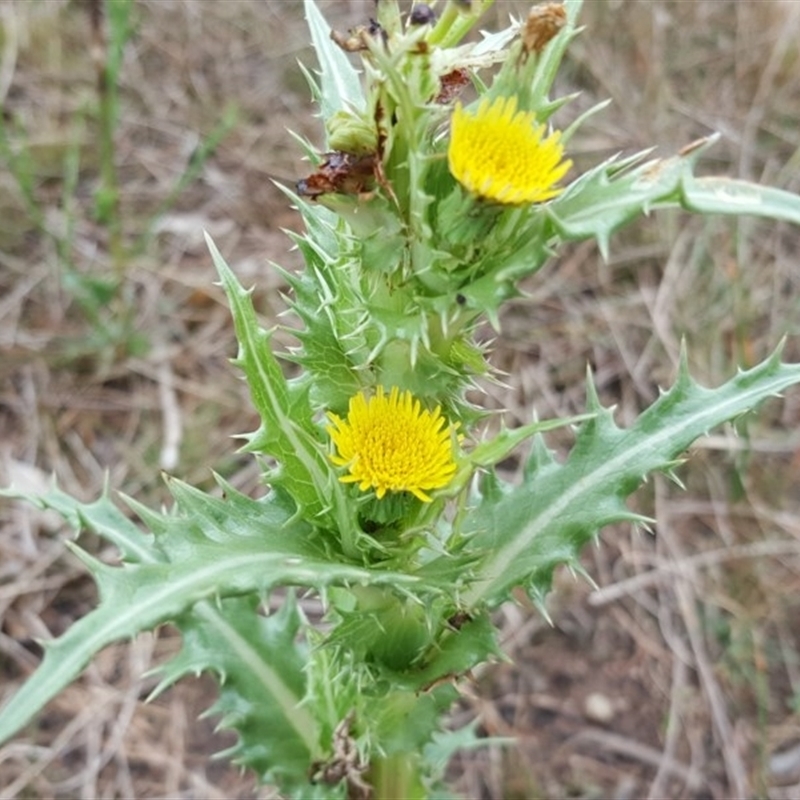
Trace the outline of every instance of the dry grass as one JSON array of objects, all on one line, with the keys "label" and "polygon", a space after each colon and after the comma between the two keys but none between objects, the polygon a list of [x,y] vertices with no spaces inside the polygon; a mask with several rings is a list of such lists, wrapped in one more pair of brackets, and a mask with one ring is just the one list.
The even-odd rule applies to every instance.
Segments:
[{"label": "dry grass", "polygon": [[[38,229],[5,169],[0,176],[0,478],[40,486],[52,472],[64,488],[86,499],[97,496],[105,480],[149,504],[164,501],[158,466],[206,487],[211,465],[244,490],[256,489],[258,474],[250,460],[236,455],[230,436],[255,426],[244,387],[226,360],[235,351],[232,330],[200,236],[208,228],[244,282],[258,282],[260,310],[270,320],[280,308],[269,260],[297,266],[279,229],[299,224],[269,178],[291,181],[304,170],[285,126],[314,137],[314,124],[296,58],[311,61],[297,2],[139,0],[139,27],[124,56],[118,150],[125,235],[133,237],[230,102],[239,107],[239,122],[172,210],[162,217],[151,245],[126,265],[125,296],[150,347],[136,354],[98,343],[66,287],[52,240]],[[561,574],[551,604],[552,628],[522,604],[504,609],[500,620],[512,662],[483,670],[456,716],[460,722],[480,712],[488,734],[517,736],[517,747],[488,749],[456,760],[451,771],[455,784],[469,797],[796,797],[800,792],[800,445],[800,395],[794,392],[748,421],[739,438],[717,431],[699,444],[682,472],[686,493],[658,478],[640,492],[636,503],[659,520],[655,536],[610,529],[585,561],[598,589]],[[514,419],[582,411],[584,364],[592,364],[601,396],[627,422],[673,377],[680,340],[686,338],[694,375],[711,385],[767,354],[788,333],[787,357],[798,360],[800,232],[782,225],[661,214],[615,236],[610,263],[602,264],[593,245],[574,246],[527,286],[529,297],[510,306],[493,357],[510,388],[488,387],[485,404],[505,407]],[[649,2],[589,0],[582,16],[588,30],[573,47],[560,79],[563,89],[583,89],[581,107],[610,95],[614,106],[585,130],[572,155],[579,165],[656,144],[664,155],[715,129],[724,133],[706,168],[800,191],[800,53],[800,4],[793,2]],[[169,631],[110,649],[23,734],[0,750],[0,797],[268,797],[248,776],[208,756],[228,743],[197,717],[214,689],[209,680],[187,681],[148,706],[141,702],[153,684],[144,671],[177,647]],[[0,5],[3,49],[0,68],[3,113],[29,130],[36,198],[51,231],[75,220],[70,252],[80,271],[97,276],[110,268],[105,234],[88,213],[96,173],[92,120],[83,113],[93,94],[85,9],[78,3],[16,1]],[[37,639],[59,634],[94,603],[94,588],[62,546],[64,532],[49,516],[7,503],[0,510],[0,695],[6,696],[38,663]],[[77,142],[83,160],[68,215],[61,203],[63,160]],[[371,3],[324,2],[340,28],[359,20]],[[521,4],[497,2],[498,19]]]}]

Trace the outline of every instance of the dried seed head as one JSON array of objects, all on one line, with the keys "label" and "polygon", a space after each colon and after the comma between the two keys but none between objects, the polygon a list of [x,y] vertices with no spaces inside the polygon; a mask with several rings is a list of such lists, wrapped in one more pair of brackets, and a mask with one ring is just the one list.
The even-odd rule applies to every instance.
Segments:
[{"label": "dried seed head", "polygon": [[526,21],[522,35],[523,46],[526,53],[540,53],[549,41],[556,36],[566,23],[566,13],[562,3],[554,2],[548,2],[533,7],[530,12]]}]

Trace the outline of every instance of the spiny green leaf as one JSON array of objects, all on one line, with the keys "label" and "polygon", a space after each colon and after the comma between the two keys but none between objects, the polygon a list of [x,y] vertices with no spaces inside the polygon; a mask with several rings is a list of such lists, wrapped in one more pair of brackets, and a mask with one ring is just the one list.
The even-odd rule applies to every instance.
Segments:
[{"label": "spiny green leaf", "polygon": [[345,493],[328,458],[320,434],[314,423],[308,397],[308,382],[290,385],[270,349],[269,334],[259,326],[249,292],[245,291],[225,262],[212,240],[206,235],[207,243],[230,303],[239,345],[238,365],[244,370],[254,404],[263,424],[250,437],[247,449],[268,454],[278,460],[280,466],[270,477],[270,482],[285,487],[307,518],[316,518],[322,525],[329,523],[338,533],[345,553],[353,556],[359,531],[352,506],[347,502]]},{"label": "spiny green leaf", "polygon": [[423,661],[421,668],[405,677],[404,683],[417,691],[421,691],[438,681],[445,679],[455,679],[463,675],[469,670],[493,657],[501,657],[494,626],[487,614],[481,614],[458,625],[453,625],[441,635],[435,646]]},{"label": "spiny green leaf", "polygon": [[391,671],[404,671],[423,648],[429,644],[431,638],[424,609],[419,603],[411,601],[397,603],[395,597],[386,608],[372,611],[339,612],[342,619],[331,633],[329,644],[342,645],[348,653],[353,653],[358,660],[376,664]]},{"label": "spiny green leaf", "polygon": [[474,465],[484,467],[496,464],[505,458],[520,444],[537,434],[567,426],[573,426],[585,421],[592,416],[584,414],[568,418],[537,421],[512,429],[504,428],[495,436],[488,441],[479,443],[468,455],[469,462]]},{"label": "spiny green leaf", "polygon": [[800,381],[800,365],[780,364],[779,351],[762,364],[735,377],[717,389],[706,389],[693,382],[683,367],[673,388],[664,394],[627,429],[616,427],[610,411],[603,409],[582,425],[571,453],[563,465],[542,456],[538,447],[521,486],[486,492],[466,524],[465,534],[474,534],[466,549],[483,553],[483,563],[478,568],[478,580],[464,593],[463,602],[467,609],[485,601],[501,602],[515,585],[527,585],[533,596],[541,599],[549,589],[554,568],[561,563],[576,563],[578,552],[604,525],[621,520],[646,521],[629,511],[624,502],[650,472],[673,469],[676,459],[694,440],[716,426],[756,407],[761,401]]},{"label": "spiny green leaf", "polygon": [[707,214],[727,214],[760,216],[775,220],[784,220],[800,225],[800,196],[783,190],[761,186],[745,181],[719,177],[705,177],[697,178],[688,174],[683,180],[681,203],[682,207],[695,212]]},{"label": "spiny green leaf", "polygon": [[[470,723],[454,731],[442,731],[434,733],[431,741],[424,748],[423,752],[425,760],[432,777],[436,781],[444,779],[446,769],[453,755],[460,750],[470,751],[481,747],[494,746],[513,746],[517,741],[514,737],[486,736],[477,737],[476,731],[482,720],[478,717]],[[458,796],[449,793],[440,789],[431,795],[438,800],[459,800]]]},{"label": "spiny green leaf", "polygon": [[304,7],[309,28],[320,67],[319,101],[323,118],[328,120],[338,111],[351,109],[361,111],[366,107],[358,71],[351,65],[346,55],[331,39],[331,29],[320,12],[313,0],[305,0]]},{"label": "spiny green leaf", "polygon": [[109,499],[107,495],[92,503],[83,504],[53,485],[46,493],[35,495],[19,492],[12,487],[0,491],[0,497],[21,498],[42,509],[51,509],[57,511],[68,523],[74,529],[88,528],[94,530],[118,548],[124,560],[131,563],[149,563],[165,560],[152,535],[145,533],[126,517]]},{"label": "spiny green leaf", "polygon": [[293,291],[292,307],[304,323],[304,330],[293,332],[302,345],[291,352],[290,358],[305,367],[312,383],[311,398],[319,406],[338,413],[345,412],[349,399],[362,388],[356,376],[358,359],[352,351],[366,349],[366,341],[356,333],[358,322],[353,313],[352,290],[347,284],[348,265],[341,263],[338,271],[330,269],[327,263],[321,262],[318,266],[310,265],[302,275],[283,273]]},{"label": "spiny green leaf", "polygon": [[364,709],[364,713],[369,716],[369,726],[375,733],[376,738],[381,744],[382,752],[389,756],[395,753],[419,753],[430,740],[434,732],[439,729],[441,716],[459,696],[453,685],[447,683],[438,686],[426,692],[408,692],[396,691],[382,696],[381,701],[368,704]]},{"label": "spiny green leaf", "polygon": [[714,177],[695,178],[693,171],[699,156],[720,137],[717,133],[691,145],[672,158],[651,160],[635,167],[650,151],[644,152],[619,162],[614,157],[576,179],[562,194],[546,207],[559,235],[568,240],[596,237],[603,256],[607,257],[610,234],[629,221],[656,208],[681,207],[692,212],[759,216],[800,224],[800,197],[791,193],[739,180]]},{"label": "spiny green leaf", "polygon": [[[277,585],[299,585],[323,590],[330,585],[374,584],[409,590],[436,591],[435,584],[406,574],[366,569],[328,558],[322,545],[311,536],[311,526],[298,520],[276,526],[264,521],[276,518],[268,498],[259,514],[259,502],[239,495],[233,499],[230,527],[208,501],[182,489],[179,513],[163,515],[161,538],[163,549],[153,551],[159,560],[146,559],[116,567],[103,564],[76,548],[100,587],[100,606],[75,623],[63,636],[45,645],[45,656],[39,668],[0,712],[0,741],[10,737],[81,672],[92,657],[103,647],[178,618],[198,603],[208,599],[254,593],[260,595]],[[118,541],[131,524],[106,497],[85,506],[73,501],[65,503],[63,494],[55,492],[51,507],[48,494],[39,499],[40,505],[64,511],[72,524],[82,524],[98,518],[103,525],[94,531],[110,541]],[[120,529],[111,530],[108,520],[116,518]],[[239,512],[249,503],[249,516]]]},{"label": "spiny green leaf", "polygon": [[309,657],[308,644],[297,640],[302,620],[294,595],[290,594],[278,612],[267,617],[260,613],[260,603],[257,597],[227,598],[215,604],[208,602],[199,603],[174,621],[182,635],[182,649],[177,656],[157,670],[163,679],[154,695],[185,675],[214,672],[221,683],[219,699],[203,716],[221,715],[220,727],[236,730],[239,741],[222,754],[255,771],[263,782],[278,785],[284,793],[301,792],[307,797],[313,788],[301,776],[308,776],[313,760],[321,756],[318,727],[311,709],[302,704],[306,693],[304,669]]},{"label": "spiny green leaf", "polygon": [[471,479],[476,468],[492,467],[510,455],[515,448],[525,441],[533,439],[535,435],[562,427],[573,426],[590,418],[590,413],[569,418],[537,421],[513,429],[503,428],[489,440],[479,443],[466,454],[461,461],[458,471],[448,487],[448,494],[458,494]]},{"label": "spiny green leaf", "polygon": [[621,161],[614,157],[579,177],[560,195],[545,207],[559,235],[566,240],[580,240],[591,237],[596,238],[602,254],[607,259],[610,234],[626,223],[650,211],[655,203],[673,201],[678,197],[678,190],[683,170],[678,159],[648,161],[634,169],[634,165],[641,161],[651,151],[646,151]]}]

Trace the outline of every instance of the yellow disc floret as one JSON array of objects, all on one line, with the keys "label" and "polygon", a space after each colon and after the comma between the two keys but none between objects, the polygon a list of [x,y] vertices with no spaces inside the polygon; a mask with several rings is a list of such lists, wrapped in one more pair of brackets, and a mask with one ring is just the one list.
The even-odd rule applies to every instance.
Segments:
[{"label": "yellow disc floret", "polygon": [[458,103],[452,117],[448,159],[451,173],[466,189],[483,198],[505,204],[540,203],[558,195],[562,189],[554,187],[572,166],[571,160],[562,161],[563,147],[560,141],[560,132],[553,132],[547,137],[545,125],[536,123],[534,112],[517,111],[517,97],[497,97],[493,102],[484,97],[475,113],[469,113]]},{"label": "yellow disc floret", "polygon": [[422,408],[420,402],[409,392],[393,387],[387,397],[383,387],[378,387],[376,394],[368,399],[362,391],[351,398],[346,420],[330,412],[329,417],[332,423],[326,428],[338,452],[330,457],[334,464],[348,468],[348,473],[340,478],[343,483],[358,483],[362,492],[373,488],[379,500],[388,492],[408,491],[424,502],[432,500],[425,491],[443,487],[451,480],[456,470],[453,454],[453,425],[448,425],[438,406],[433,412]]}]

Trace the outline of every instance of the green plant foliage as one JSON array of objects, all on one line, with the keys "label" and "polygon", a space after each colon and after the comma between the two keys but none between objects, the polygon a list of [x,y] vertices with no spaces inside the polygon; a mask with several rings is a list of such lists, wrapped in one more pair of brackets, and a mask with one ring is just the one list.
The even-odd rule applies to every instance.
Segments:
[{"label": "green plant foliage", "polygon": [[[38,131],[28,129],[11,105],[0,118],[0,159],[20,194],[30,226],[52,246],[63,291],[75,303],[88,324],[89,330],[59,347],[58,360],[67,362],[89,356],[110,360],[122,353],[135,356],[144,354],[150,345],[146,334],[134,327],[133,293],[126,277],[131,265],[151,243],[156,225],[197,177],[222,140],[233,128],[237,120],[234,108],[225,108],[210,133],[199,141],[183,171],[142,219],[128,219],[127,187],[120,176],[118,151],[125,98],[120,88],[125,82],[125,55],[137,33],[141,10],[135,0],[99,0],[76,5],[67,12],[80,15],[86,41],[93,45],[76,49],[74,42],[53,40],[45,49],[76,51],[70,56],[95,72],[95,93],[57,124],[58,134],[43,159]],[[98,239],[107,243],[106,250],[99,249],[93,271],[75,260],[83,250],[78,237],[81,217],[88,217],[103,230]],[[54,179],[62,184],[57,214],[46,213]],[[74,93],[77,65],[64,71],[67,94]],[[87,178],[92,187],[91,203],[85,203]],[[136,226],[138,233],[129,236],[128,232]],[[69,100],[64,109],[76,105]]]},{"label": "green plant foliage", "polygon": [[208,238],[208,244],[230,301],[240,350],[235,363],[240,366],[247,377],[254,405],[261,418],[261,427],[248,437],[247,450],[274,457],[280,466],[269,475],[270,484],[286,488],[301,512],[310,519],[329,512],[340,525],[344,537],[352,538],[353,521],[348,519],[348,510],[343,498],[343,493],[320,441],[320,435],[312,417],[307,382],[289,382],[284,378],[282,370],[269,345],[269,334],[258,326],[252,302],[225,263],[212,241]]},{"label": "green plant foliage", "polygon": [[465,528],[466,535],[473,534],[468,547],[486,554],[479,568],[480,578],[464,593],[467,606],[485,600],[502,603],[515,585],[526,585],[533,598],[541,603],[551,587],[553,569],[564,562],[579,571],[578,554],[603,526],[623,520],[646,525],[649,521],[631,512],[623,502],[651,472],[671,472],[690,443],[713,428],[756,407],[763,400],[800,381],[800,365],[783,365],[778,352],[755,368],[739,374],[717,389],[705,389],[693,381],[683,360],[677,382],[626,430],[615,426],[612,410],[601,408],[590,382],[588,386],[589,409],[594,415],[580,426],[575,443],[563,465],[558,463],[541,438],[537,438],[520,487],[503,486],[492,476],[485,481],[476,511]]},{"label": "green plant foliage", "polygon": [[[303,141],[315,172],[286,193],[302,214],[306,232],[291,236],[306,262],[300,274],[281,272],[290,289],[289,308],[302,327],[291,327],[295,346],[275,354],[271,332],[261,327],[253,301],[209,238],[208,245],[230,305],[238,342],[237,358],[261,422],[243,446],[264,465],[265,496],[253,500],[218,480],[221,497],[168,478],[174,508],[156,513],[127,497],[124,502],[143,524],[135,523],[105,495],[94,503],[80,504],[56,488],[29,501],[59,511],[73,528],[92,530],[118,549],[121,563],[105,564],[71,544],[99,586],[99,606],[50,643],[39,668],[0,712],[0,741],[17,733],[107,645],[170,622],[182,633],[182,650],[161,669],[161,691],[185,675],[209,671],[218,679],[221,694],[208,711],[239,736],[229,756],[290,797],[423,797],[439,792],[445,761],[457,746],[475,747],[474,726],[447,734],[442,720],[474,666],[502,657],[490,613],[522,586],[542,609],[559,564],[580,573],[580,550],[611,522],[650,523],[625,503],[652,472],[674,473],[694,439],[800,382],[800,365],[782,364],[780,347],[767,361],[710,390],[691,379],[683,356],[675,384],[625,429],[599,401],[589,377],[586,413],[568,419],[538,420],[488,436],[480,425],[489,414],[475,405],[476,378],[493,374],[476,329],[486,320],[499,327],[501,306],[568,241],[594,239],[607,255],[613,232],[637,217],[671,207],[721,214],[744,213],[800,223],[800,197],[740,182],[694,176],[696,164],[714,136],[668,159],[612,158],[558,187],[568,168],[562,148],[601,104],[587,112],[562,136],[540,134],[571,97],[550,97],[557,67],[577,28],[580,0],[569,0],[545,38],[517,25],[474,42],[460,43],[488,2],[444,2],[437,21],[405,15],[394,0],[381,0],[373,25],[333,35],[313,1],[304,4],[321,70],[308,79],[321,108],[329,152],[319,153]],[[532,448],[518,484],[501,480],[496,466],[525,443]],[[544,442],[547,431],[573,425],[576,441],[561,462]],[[455,97],[470,82],[480,96],[465,114],[454,115]],[[320,619],[308,619],[301,609],[306,596],[321,604]],[[544,198],[542,202],[508,203],[509,197]]]},{"label": "green plant foliage", "polygon": [[548,210],[558,233],[565,240],[596,239],[604,256],[608,256],[610,233],[632,220],[657,208],[680,207],[690,211],[713,214],[747,214],[800,224],[800,211],[796,196],[783,191],[725,178],[697,177],[692,173],[699,158],[720,136],[713,135],[695,144],[684,154],[667,159],[658,159],[639,164],[649,153],[641,153],[620,161],[615,157],[582,175],[559,197],[553,201]]},{"label": "green plant foliage", "polygon": [[249,595],[199,603],[175,619],[175,624],[182,632],[182,649],[179,655],[158,670],[163,679],[155,695],[185,675],[215,672],[220,681],[220,696],[206,713],[220,716],[220,726],[237,730],[240,741],[224,753],[234,761],[255,771],[264,782],[279,783],[291,790],[308,793],[310,788],[305,776],[310,763],[320,755],[317,725],[312,710],[300,704],[306,693],[304,666],[308,659],[308,645],[296,641],[303,621],[293,595],[289,596],[277,613],[267,617],[260,613],[258,596]]},{"label": "green plant foliage", "polygon": [[[221,481],[226,497],[218,500],[172,478],[169,482],[177,506],[173,513],[161,514],[147,510],[128,499],[155,535],[143,534],[106,496],[91,504],[81,504],[55,488],[45,495],[28,498],[40,507],[55,509],[77,528],[91,530],[116,545],[124,558],[119,567],[101,563],[75,545],[70,546],[94,577],[99,590],[99,606],[55,641],[43,643],[45,656],[40,667],[0,714],[0,741],[20,729],[45,703],[79,675],[93,655],[109,644],[170,621],[178,625],[184,619],[183,634],[191,633],[194,616],[186,614],[204,601],[249,594],[263,598],[275,586],[296,585],[314,587],[321,592],[333,584],[373,584],[408,588],[422,583],[421,579],[406,574],[371,570],[330,559],[321,544],[309,535],[309,525],[296,517],[287,498],[276,492],[259,501],[249,499]],[[427,583],[429,590],[439,591],[433,584]]]},{"label": "green plant foliage", "polygon": [[339,112],[363,109],[363,94],[359,75],[341,49],[331,41],[330,28],[315,3],[306,3],[304,7],[311,37],[320,66],[320,85],[305,71],[313,90],[315,100],[319,103],[322,115],[326,120]]}]

